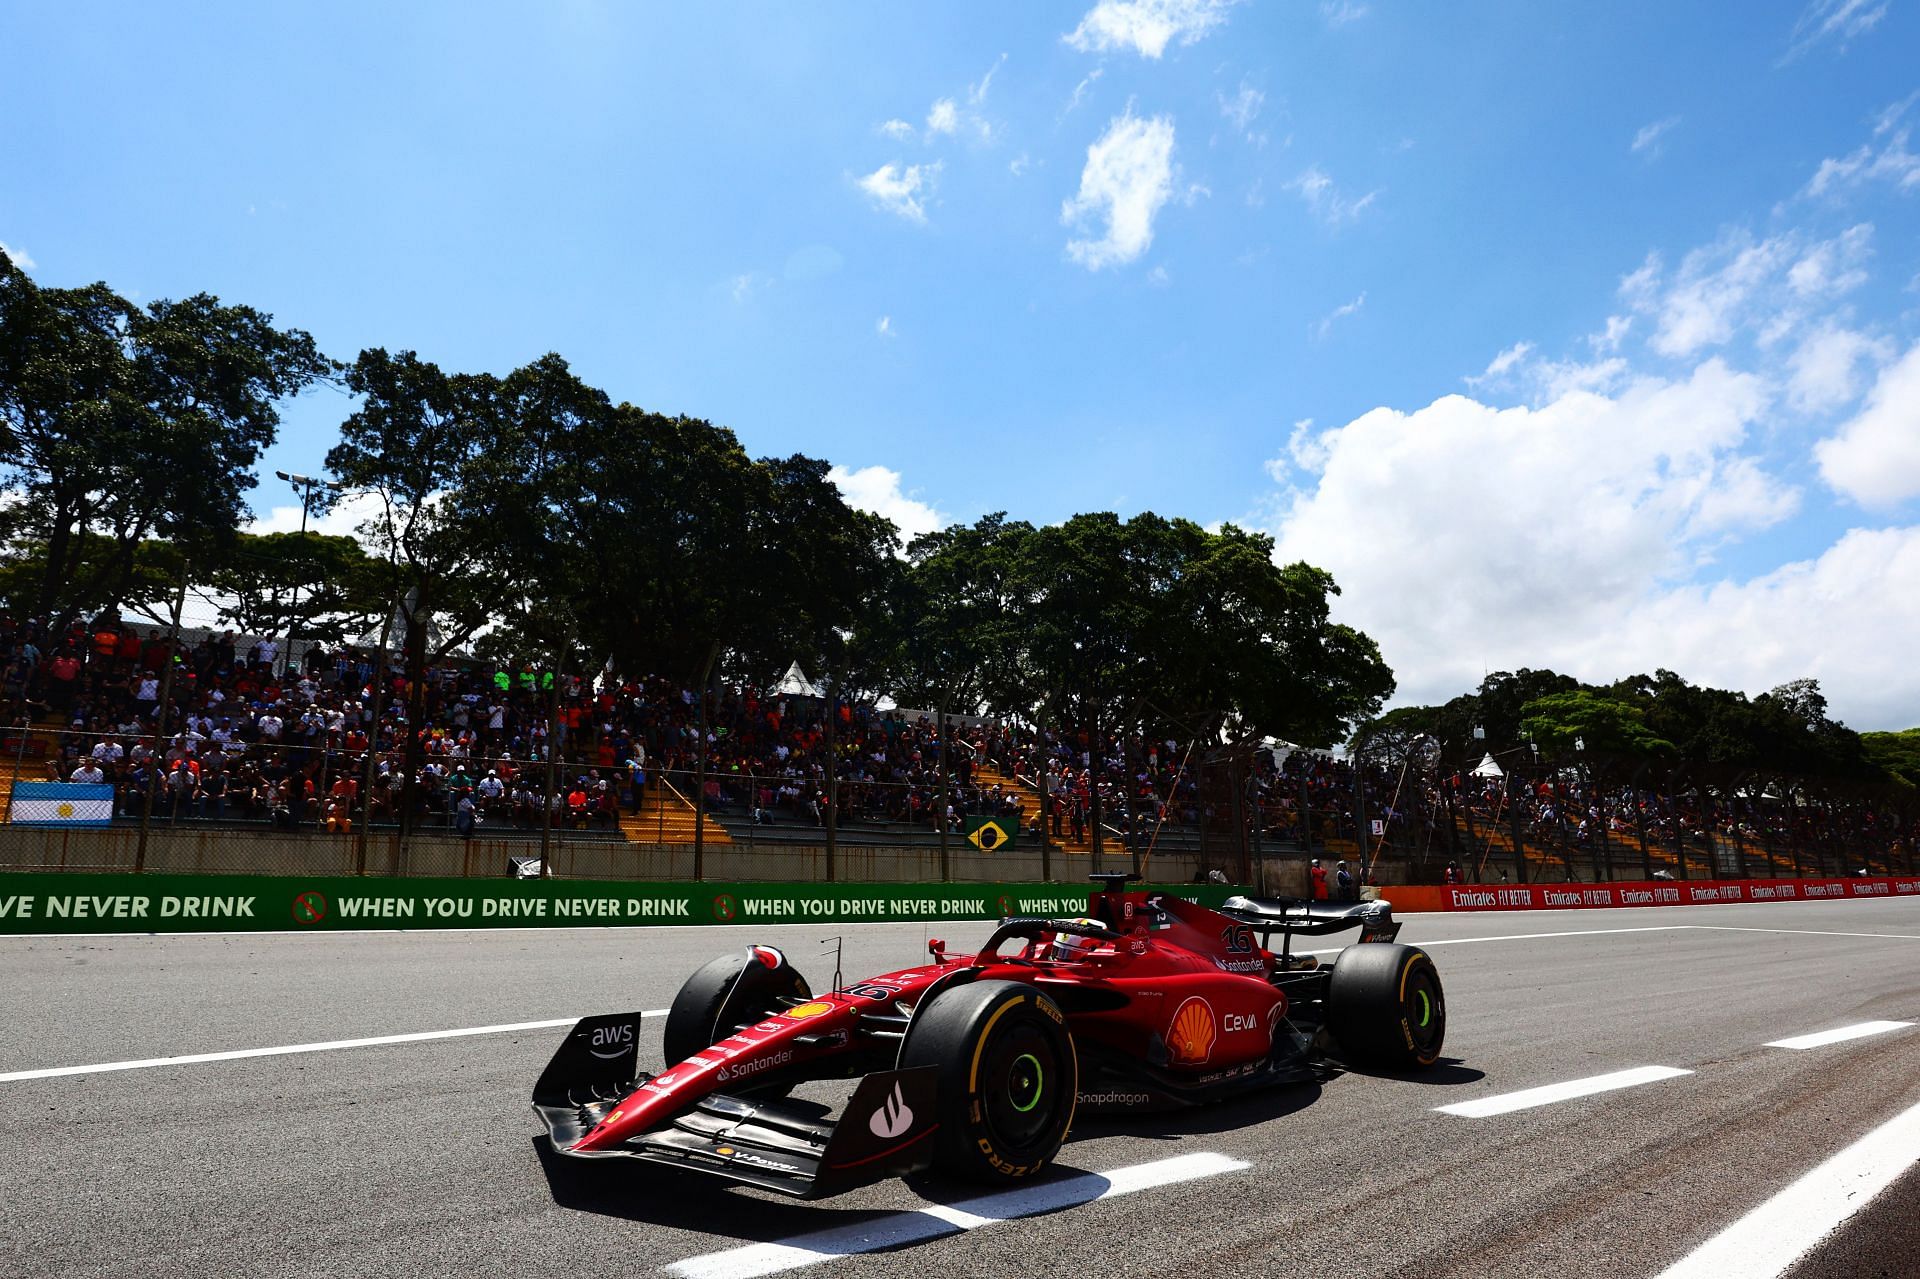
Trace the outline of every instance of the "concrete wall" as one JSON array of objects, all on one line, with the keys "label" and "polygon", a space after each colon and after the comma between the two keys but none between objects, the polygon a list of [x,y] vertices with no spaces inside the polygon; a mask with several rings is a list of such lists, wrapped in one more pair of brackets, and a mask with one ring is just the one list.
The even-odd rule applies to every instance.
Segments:
[{"label": "concrete wall", "polygon": [[[155,872],[314,875],[355,874],[358,839],[341,834],[155,828],[149,832],[144,869]],[[538,856],[538,843],[416,835],[402,845],[397,837],[379,833],[368,840],[367,874],[377,875],[465,877],[505,875],[510,855]],[[127,871],[135,867],[139,835],[133,830],[51,829],[0,826],[0,870]],[[566,878],[663,881],[693,879],[694,849],[689,845],[649,845],[610,841],[554,841],[552,873]],[[825,846],[748,846],[708,845],[702,873],[707,880],[816,882],[826,880]],[[934,882],[941,879],[938,848],[914,847],[844,847],[838,850],[834,878],[848,882]],[[949,853],[950,878],[957,882],[1038,882],[1042,877],[1038,851],[986,854],[969,849]],[[1156,854],[1148,870],[1161,883],[1190,881],[1197,864],[1192,854]],[[1050,860],[1052,880],[1082,883],[1091,869],[1089,856],[1055,853]],[[1105,857],[1106,870],[1129,869],[1130,855]]]}]

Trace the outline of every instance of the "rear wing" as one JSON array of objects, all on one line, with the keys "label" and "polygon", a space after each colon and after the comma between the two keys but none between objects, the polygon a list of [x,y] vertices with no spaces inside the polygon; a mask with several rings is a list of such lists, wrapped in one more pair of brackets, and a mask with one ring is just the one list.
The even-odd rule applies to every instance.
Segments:
[{"label": "rear wing", "polygon": [[1252,898],[1237,896],[1227,899],[1218,909],[1220,913],[1249,925],[1262,934],[1262,942],[1269,950],[1271,936],[1277,932],[1285,934],[1289,945],[1292,935],[1320,936],[1357,928],[1361,930],[1360,942],[1391,942],[1396,939],[1401,925],[1392,919],[1390,902],[1384,900],[1353,903],[1321,902],[1287,898]]}]

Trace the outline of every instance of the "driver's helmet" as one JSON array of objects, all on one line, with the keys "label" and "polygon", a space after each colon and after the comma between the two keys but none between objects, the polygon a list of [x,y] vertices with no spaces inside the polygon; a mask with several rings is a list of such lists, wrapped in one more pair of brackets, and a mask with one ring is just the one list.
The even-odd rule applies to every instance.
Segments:
[{"label": "driver's helmet", "polygon": [[[1097,939],[1079,934],[1062,932],[1056,934],[1050,948],[1048,957],[1054,961],[1069,962],[1084,959],[1094,949]],[[1084,917],[1069,922],[1097,927],[1099,921]]]}]

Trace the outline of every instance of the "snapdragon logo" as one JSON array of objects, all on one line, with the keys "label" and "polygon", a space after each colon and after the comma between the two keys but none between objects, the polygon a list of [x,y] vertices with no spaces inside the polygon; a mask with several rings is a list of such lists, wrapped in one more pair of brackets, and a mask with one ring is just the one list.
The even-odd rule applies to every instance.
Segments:
[{"label": "snapdragon logo", "polygon": [[900,1085],[896,1082],[891,1095],[871,1116],[869,1122],[870,1129],[878,1138],[891,1139],[903,1134],[913,1123],[914,1113],[906,1106]]}]

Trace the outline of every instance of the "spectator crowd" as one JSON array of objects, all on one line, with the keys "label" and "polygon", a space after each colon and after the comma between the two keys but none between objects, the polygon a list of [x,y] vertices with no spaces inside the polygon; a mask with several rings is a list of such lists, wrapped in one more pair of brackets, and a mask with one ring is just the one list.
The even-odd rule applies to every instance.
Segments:
[{"label": "spectator crowd", "polygon": [[[949,716],[945,743],[931,715],[735,685],[720,688],[708,707],[704,782],[696,782],[701,753],[698,691],[665,676],[559,675],[528,664],[450,660],[427,669],[421,690],[411,689],[396,654],[383,667],[369,646],[305,644],[290,663],[277,639],[198,629],[170,645],[163,630],[110,617],[58,628],[0,613],[0,701],[13,750],[52,737],[41,775],[114,787],[116,813],[137,816],[151,797],[155,818],[350,831],[359,822],[394,823],[411,801],[416,822],[470,832],[479,826],[611,830],[638,805],[651,777],[688,797],[702,784],[709,811],[757,823],[825,824],[831,793],[839,825],[890,824],[955,831],[979,813],[1038,823],[1036,796],[1045,792],[1047,834],[1072,845],[1087,842],[1097,819],[1109,843],[1145,845],[1164,827],[1226,835],[1241,823],[1253,839],[1321,845],[1330,839],[1437,861],[1474,855],[1473,838],[1498,827],[1571,863],[1608,838],[1708,847],[1715,839],[1802,847],[1823,858],[1865,848],[1890,856],[1910,847],[1914,830],[1884,806],[1797,803],[1763,789],[1731,794],[1598,783],[1584,770],[1508,770],[1489,776],[1339,759],[1322,752],[1247,750],[1234,758],[1172,738],[1057,727],[1044,730]],[[417,740],[420,763],[409,795],[405,746]]]}]

